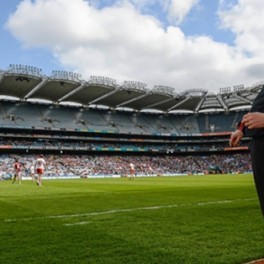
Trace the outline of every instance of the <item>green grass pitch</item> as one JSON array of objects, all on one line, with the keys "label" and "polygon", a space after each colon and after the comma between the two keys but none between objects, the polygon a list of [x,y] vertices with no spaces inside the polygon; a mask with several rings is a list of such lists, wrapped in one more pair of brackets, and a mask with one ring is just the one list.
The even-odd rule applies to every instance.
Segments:
[{"label": "green grass pitch", "polygon": [[200,176],[137,178],[131,182],[127,178],[109,179],[51,180],[43,180],[43,186],[39,187],[31,181],[24,181],[20,184],[13,184],[9,181],[0,181],[0,264],[28,263],[32,264],[36,263],[47,264],[57,263],[112,264],[179,264],[184,263],[197,264],[214,263],[239,264],[264,257],[264,223],[257,198],[252,175],[211,175]]}]

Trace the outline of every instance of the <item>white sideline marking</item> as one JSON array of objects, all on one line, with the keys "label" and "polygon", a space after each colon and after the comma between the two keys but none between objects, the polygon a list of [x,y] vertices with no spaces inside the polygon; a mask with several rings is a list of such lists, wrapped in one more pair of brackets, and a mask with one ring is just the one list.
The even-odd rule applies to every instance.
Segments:
[{"label": "white sideline marking", "polygon": [[218,204],[224,204],[238,202],[245,201],[249,201],[256,200],[256,198],[246,198],[244,199],[227,200],[223,200],[204,202],[200,202],[195,204],[193,203],[177,204],[167,205],[155,206],[145,207],[131,208],[123,209],[119,209],[104,211],[74,214],[56,215],[41,216],[37,217],[20,218],[16,218],[4,219],[5,222],[29,221],[43,219],[55,219],[72,218],[83,217],[94,216],[112,214],[117,213],[130,212],[144,210],[156,210],[160,209],[173,208],[191,206],[202,206]]},{"label": "white sideline marking", "polygon": [[92,222],[83,221],[85,222],[81,222],[69,223],[62,225],[64,226],[68,226],[66,227],[70,226],[83,225],[85,225],[90,223]]}]

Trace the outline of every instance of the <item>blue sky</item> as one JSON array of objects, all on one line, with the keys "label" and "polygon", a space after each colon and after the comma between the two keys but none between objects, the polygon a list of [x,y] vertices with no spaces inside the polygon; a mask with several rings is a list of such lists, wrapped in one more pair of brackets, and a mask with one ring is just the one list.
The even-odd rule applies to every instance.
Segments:
[{"label": "blue sky", "polygon": [[[207,35],[212,37],[216,41],[227,43],[230,45],[233,45],[234,37],[233,33],[228,29],[219,28],[219,19],[217,15],[217,11],[219,7],[219,2],[214,0],[215,1],[209,0],[205,0],[200,2],[203,4],[199,7],[193,9],[195,10],[191,10],[185,20],[180,27],[188,35]],[[237,1],[230,0],[229,3],[236,3]]]},{"label": "blue sky", "polygon": [[262,44],[264,39],[264,23],[262,18],[264,14],[264,1],[258,0],[111,0],[37,0],[10,0],[2,2],[0,9],[0,69],[6,70],[10,64],[20,64],[34,66],[42,69],[45,74],[50,75],[52,70],[68,70],[82,74],[84,79],[88,79],[92,75],[106,76],[115,79],[119,82],[130,80],[146,83],[150,88],[156,85],[163,85],[173,87],[177,93],[189,89],[206,89],[213,92],[218,92],[220,88],[242,84],[247,87],[263,80],[264,66],[264,49]]},{"label": "blue sky", "polygon": [[50,74],[52,70],[56,69],[60,69],[63,67],[53,56],[47,49],[39,48],[23,48],[21,41],[13,36],[10,31],[6,28],[6,24],[8,17],[14,13],[17,7],[21,0],[10,0],[1,4],[0,11],[0,22],[1,26],[0,31],[0,52],[1,56],[0,65],[0,69],[7,69],[10,64],[21,64],[25,65],[34,66],[42,69],[46,74]]}]

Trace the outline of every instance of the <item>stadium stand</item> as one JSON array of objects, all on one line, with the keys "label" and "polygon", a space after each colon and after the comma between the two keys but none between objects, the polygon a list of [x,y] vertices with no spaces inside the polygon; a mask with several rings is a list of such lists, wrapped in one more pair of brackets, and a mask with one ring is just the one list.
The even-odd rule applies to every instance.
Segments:
[{"label": "stadium stand", "polygon": [[[0,90],[0,128],[0,160],[2,168],[2,174],[9,171],[7,159],[12,160],[13,155],[20,155],[29,165],[33,156],[39,153],[44,153],[52,163],[50,175],[55,175],[58,171],[56,166],[60,166],[60,174],[75,175],[82,176],[81,169],[76,165],[73,172],[62,160],[68,159],[70,164],[81,164],[82,168],[87,166],[86,174],[101,175],[106,173],[110,175],[114,174],[125,175],[127,162],[132,159],[137,166],[139,175],[148,174],[162,175],[180,173],[207,173],[217,167],[223,172],[227,171],[234,172],[250,171],[247,145],[250,139],[244,138],[240,147],[232,148],[228,147],[228,141],[231,132],[242,117],[248,110],[257,94],[263,86],[262,82],[247,88],[240,86],[215,95],[204,90],[188,90],[179,94],[175,93],[171,87],[159,86],[150,89],[144,84],[138,82],[126,81],[119,85],[114,79],[92,75],[89,81],[82,80],[80,75],[74,73],[55,71],[51,77],[43,76],[40,69],[27,70],[21,65],[12,65],[8,70],[1,73]],[[111,170],[103,170],[100,164],[111,162]],[[232,167],[233,159],[231,155],[236,155],[240,163]],[[232,162],[225,167],[221,166],[228,160]],[[208,157],[209,163],[205,162],[204,156]],[[152,171],[147,171],[146,167],[151,167]],[[146,161],[142,166],[142,160]],[[123,169],[118,170],[118,166]],[[91,160],[95,163],[90,164]]]}]

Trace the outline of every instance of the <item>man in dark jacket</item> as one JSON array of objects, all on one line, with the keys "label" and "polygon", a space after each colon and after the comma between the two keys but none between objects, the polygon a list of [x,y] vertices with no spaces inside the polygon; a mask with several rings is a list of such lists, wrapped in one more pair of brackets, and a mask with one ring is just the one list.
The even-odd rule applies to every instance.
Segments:
[{"label": "man in dark jacket", "polygon": [[237,130],[231,134],[229,143],[231,147],[238,146],[240,142],[244,135],[248,137],[252,137],[250,145],[250,153],[251,155],[253,172],[255,184],[259,199],[263,215],[264,217],[264,87],[254,101],[250,112],[243,116],[243,118]]}]

